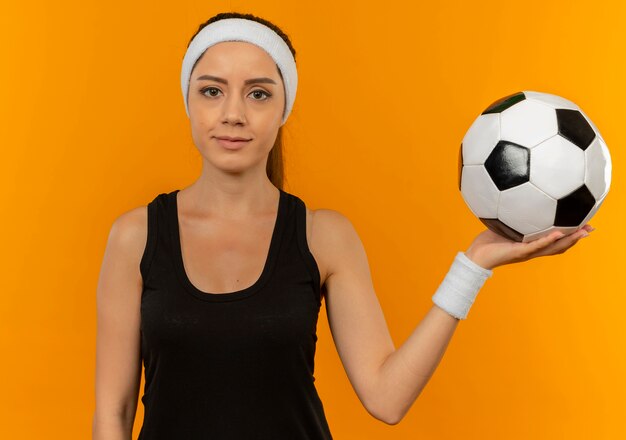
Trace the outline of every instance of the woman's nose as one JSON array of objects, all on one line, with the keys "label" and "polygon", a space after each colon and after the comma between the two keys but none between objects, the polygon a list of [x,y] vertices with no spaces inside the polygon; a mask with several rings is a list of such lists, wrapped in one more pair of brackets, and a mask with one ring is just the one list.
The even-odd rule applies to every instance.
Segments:
[{"label": "woman's nose", "polygon": [[233,123],[246,123],[245,105],[241,97],[236,94],[232,94],[224,100],[223,114],[223,118],[224,122]]}]

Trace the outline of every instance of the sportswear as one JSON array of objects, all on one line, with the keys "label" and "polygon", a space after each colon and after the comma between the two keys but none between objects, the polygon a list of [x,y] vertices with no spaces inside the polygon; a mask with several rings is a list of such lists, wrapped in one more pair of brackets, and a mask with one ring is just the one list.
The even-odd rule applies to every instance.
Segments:
[{"label": "sportswear", "polygon": [[473,304],[478,293],[487,279],[493,276],[493,270],[484,268],[467,257],[464,252],[457,252],[457,253],[449,270],[435,293],[432,297],[432,301],[439,307],[455,318],[460,319],[466,319],[470,309]]},{"label": "sportswear", "polygon": [[144,406],[144,420],[138,440],[234,440],[275,440],[279,439],[318,440],[332,439],[322,404],[314,384],[314,358],[317,338],[316,329],[321,302],[320,272],[306,241],[306,210],[304,202],[296,196],[280,190],[277,214],[265,265],[258,280],[249,287],[229,293],[207,293],[196,288],[186,275],[181,252],[177,202],[177,190],[157,195],[148,205],[148,239],[140,264],[143,286],[141,301],[141,355],[145,368],[145,387],[141,400]]}]

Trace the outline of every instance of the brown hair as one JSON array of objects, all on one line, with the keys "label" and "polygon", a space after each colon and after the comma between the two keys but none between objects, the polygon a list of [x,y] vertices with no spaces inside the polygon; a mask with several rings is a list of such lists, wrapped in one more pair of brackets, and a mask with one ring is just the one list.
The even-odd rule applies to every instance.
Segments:
[{"label": "brown hair", "polygon": [[[283,135],[283,125],[278,130],[277,136],[268,158],[266,169],[267,175],[271,182],[279,189],[283,190],[284,174],[283,149],[282,133]],[[220,13],[210,18],[205,22],[201,24],[196,32],[191,38],[188,44],[188,48],[195,36],[206,26],[218,20],[229,18],[239,18],[253,20],[258,22],[268,27],[277,33],[285,42],[289,48],[295,60],[296,52],[292,45],[288,36],[277,26],[269,21],[251,14],[232,12]],[[191,68],[192,73],[196,64],[202,58],[202,54]],[[282,79],[282,74],[277,66],[279,74]]]}]

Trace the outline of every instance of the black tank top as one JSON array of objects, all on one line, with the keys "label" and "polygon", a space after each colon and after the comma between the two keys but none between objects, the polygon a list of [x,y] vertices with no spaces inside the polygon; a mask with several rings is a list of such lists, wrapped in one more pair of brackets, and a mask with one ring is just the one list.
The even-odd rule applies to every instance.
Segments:
[{"label": "black tank top", "polygon": [[266,439],[313,440],[332,439],[322,404],[314,384],[314,358],[317,338],[316,329],[321,302],[319,269],[306,241],[306,211],[304,202],[296,196],[280,190],[278,212],[265,265],[257,281],[245,289],[229,293],[205,293],[194,286],[186,275],[181,254],[177,204],[177,190],[157,195],[148,205],[148,239],[140,264],[143,286],[141,301],[141,354],[145,369],[145,388],[141,400],[144,406],[144,419],[138,440],[257,440]]}]

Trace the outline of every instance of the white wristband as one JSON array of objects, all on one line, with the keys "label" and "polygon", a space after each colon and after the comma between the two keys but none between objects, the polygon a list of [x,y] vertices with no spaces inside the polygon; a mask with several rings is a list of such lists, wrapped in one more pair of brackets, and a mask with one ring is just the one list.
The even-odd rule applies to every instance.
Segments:
[{"label": "white wristband", "polygon": [[448,272],[432,298],[433,302],[449,314],[458,319],[466,319],[468,313],[480,289],[483,285],[487,278],[492,277],[493,271],[482,267],[471,260],[462,252],[458,252]]}]

